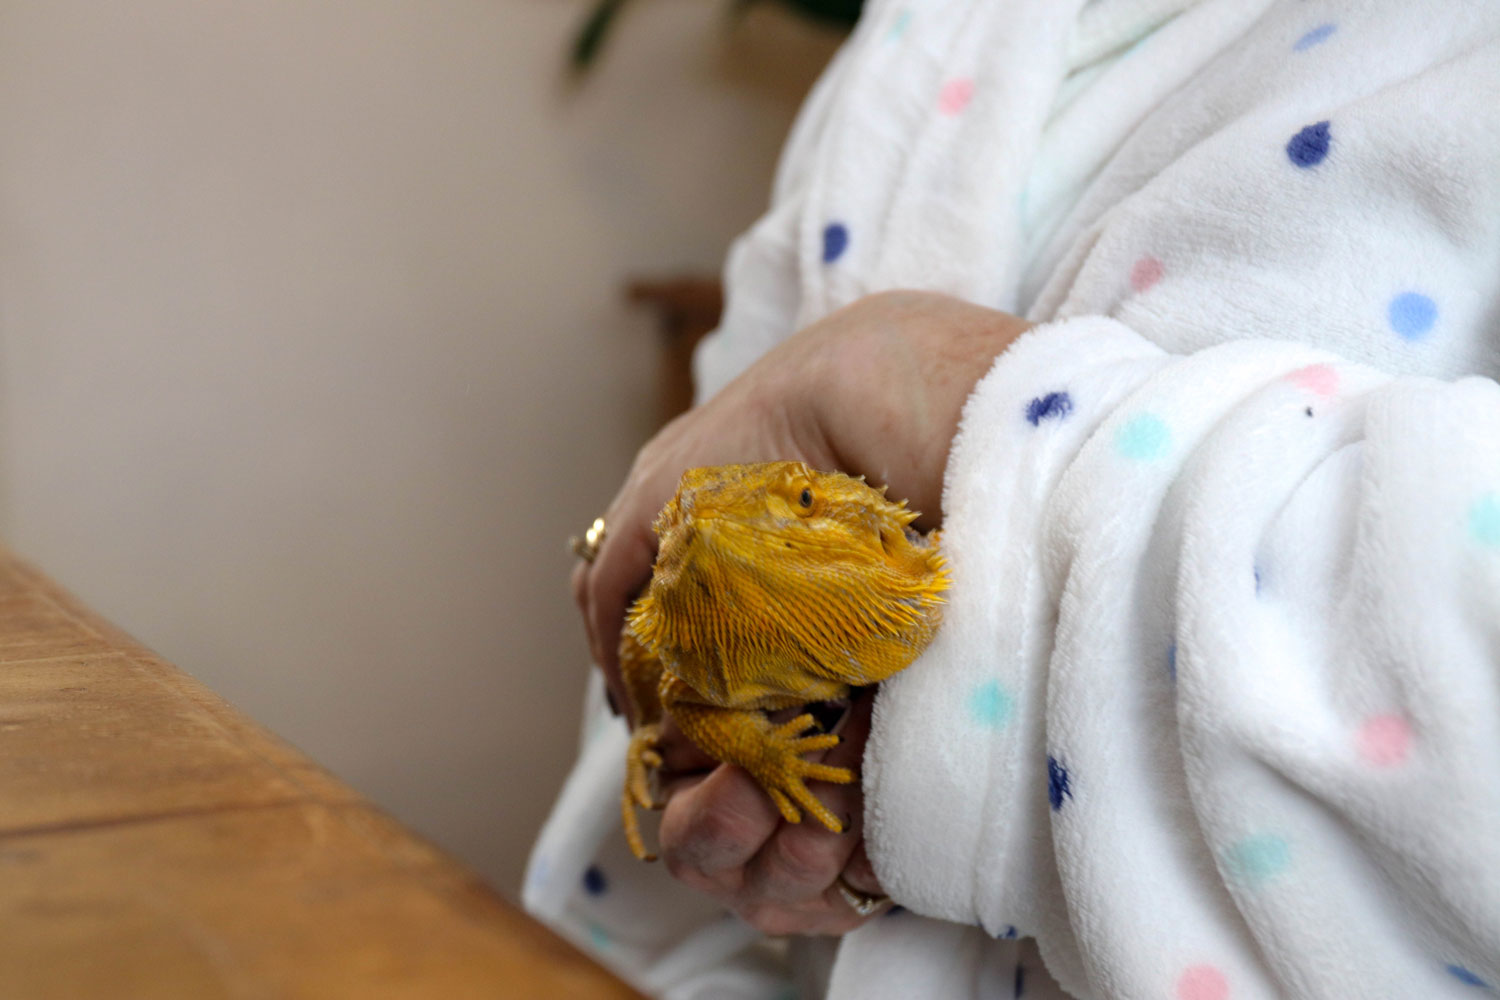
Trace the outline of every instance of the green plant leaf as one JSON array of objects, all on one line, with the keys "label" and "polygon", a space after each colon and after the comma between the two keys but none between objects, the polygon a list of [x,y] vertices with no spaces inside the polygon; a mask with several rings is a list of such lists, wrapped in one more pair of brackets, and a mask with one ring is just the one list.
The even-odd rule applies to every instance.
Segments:
[{"label": "green plant leaf", "polygon": [[[804,18],[848,28],[855,24],[861,11],[863,0],[774,0]],[[773,0],[733,0],[733,14],[739,16],[752,7]]]},{"label": "green plant leaf", "polygon": [[574,38],[570,63],[573,70],[579,73],[585,72],[592,64],[598,54],[626,0],[602,0],[592,10]]},{"label": "green plant leaf", "polygon": [[[601,0],[590,12],[574,38],[570,62],[573,72],[580,74],[586,72],[593,63],[611,31],[617,16],[628,0]],[[858,19],[864,0],[774,0],[784,6],[809,19],[848,28],[853,26]],[[756,3],[768,2],[772,0],[734,0],[732,11],[737,16]]]},{"label": "green plant leaf", "polygon": [[862,0],[781,0],[784,4],[801,14],[812,19],[840,25],[851,26],[857,21],[862,7]]}]

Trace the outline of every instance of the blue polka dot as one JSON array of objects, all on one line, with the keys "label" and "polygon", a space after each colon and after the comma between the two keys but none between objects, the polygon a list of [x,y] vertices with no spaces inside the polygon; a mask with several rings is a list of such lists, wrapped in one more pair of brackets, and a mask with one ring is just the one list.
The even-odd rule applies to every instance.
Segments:
[{"label": "blue polka dot", "polygon": [[1062,807],[1064,800],[1072,798],[1069,772],[1050,754],[1047,759],[1048,775],[1048,797],[1053,811],[1059,811]]},{"label": "blue polka dot", "polygon": [[1155,459],[1166,453],[1170,444],[1171,434],[1164,421],[1152,413],[1143,413],[1134,417],[1118,429],[1115,438],[1115,445],[1118,452],[1126,458],[1143,461]]},{"label": "blue polka dot", "polygon": [[1446,970],[1451,976],[1467,985],[1483,988],[1488,988],[1489,983],[1462,965],[1456,964],[1450,964],[1446,966]]},{"label": "blue polka dot", "polygon": [[1336,31],[1336,25],[1332,23],[1323,23],[1308,31],[1294,43],[1293,50],[1299,52],[1304,51],[1323,42]]},{"label": "blue polka dot", "polygon": [[1435,303],[1430,297],[1414,292],[1402,292],[1390,301],[1387,312],[1388,322],[1392,329],[1404,338],[1410,340],[1419,339],[1426,335],[1434,325],[1438,311]]},{"label": "blue polka dot", "polygon": [[1018,936],[1018,929],[1013,925],[1007,925],[1003,932],[999,936],[1003,939],[1016,939]]},{"label": "blue polka dot", "polygon": [[1487,493],[1478,498],[1469,510],[1468,523],[1471,536],[1481,544],[1489,546],[1500,546],[1500,495],[1493,493]]},{"label": "blue polka dot", "polygon": [[981,726],[992,729],[1000,729],[1006,724],[1012,714],[1013,700],[1010,695],[997,680],[989,680],[978,686],[970,696],[969,705],[971,717]]},{"label": "blue polka dot", "polygon": [[1062,419],[1073,411],[1073,402],[1067,392],[1052,392],[1033,399],[1027,404],[1026,419],[1034,426],[1039,426],[1042,420],[1051,418]]},{"label": "blue polka dot", "polygon": [[1293,136],[1286,146],[1286,153],[1294,164],[1302,168],[1310,168],[1322,162],[1328,153],[1331,139],[1329,121],[1323,121],[1305,127]]},{"label": "blue polka dot", "polygon": [[1264,585],[1263,573],[1262,569],[1259,565],[1255,565],[1252,569],[1255,593],[1258,597],[1262,593]]},{"label": "blue polka dot", "polygon": [[1259,884],[1275,876],[1284,870],[1290,862],[1291,854],[1290,846],[1284,837],[1274,834],[1261,834],[1244,838],[1229,847],[1223,854],[1224,869],[1229,877],[1245,884]]},{"label": "blue polka dot", "polygon": [[583,875],[583,886],[588,894],[594,896],[604,895],[608,888],[608,882],[603,872],[595,865],[590,865]]},{"label": "blue polka dot", "polygon": [[836,221],[827,225],[823,232],[823,245],[822,258],[825,263],[835,262],[845,251],[849,242],[849,232],[845,225]]},{"label": "blue polka dot", "polygon": [[1170,679],[1175,682],[1177,677],[1177,644],[1174,640],[1169,646],[1167,653],[1167,666]]}]

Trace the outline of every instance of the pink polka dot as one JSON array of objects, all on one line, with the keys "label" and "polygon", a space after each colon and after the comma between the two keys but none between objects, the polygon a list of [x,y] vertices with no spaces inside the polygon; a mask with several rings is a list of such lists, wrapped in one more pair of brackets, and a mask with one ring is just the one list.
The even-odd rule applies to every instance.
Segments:
[{"label": "pink polka dot", "polygon": [[956,78],[946,82],[941,89],[939,97],[939,110],[946,115],[956,115],[963,111],[970,101],[974,92],[974,83],[972,79],[966,78]]},{"label": "pink polka dot", "polygon": [[1286,377],[1289,381],[1320,396],[1328,397],[1338,393],[1339,377],[1337,371],[1328,364],[1315,364],[1294,371]]},{"label": "pink polka dot", "polygon": [[1143,293],[1153,286],[1163,277],[1164,267],[1161,261],[1153,256],[1147,255],[1137,260],[1133,266],[1130,275],[1130,285],[1138,293]]},{"label": "pink polka dot", "polygon": [[1226,1000],[1229,996],[1229,984],[1223,972],[1213,965],[1200,965],[1190,967],[1183,972],[1177,983],[1177,1000]]},{"label": "pink polka dot", "polygon": [[1359,754],[1369,763],[1378,767],[1392,767],[1403,763],[1408,755],[1412,738],[1411,726],[1401,715],[1382,715],[1369,718],[1360,729],[1357,738]]}]

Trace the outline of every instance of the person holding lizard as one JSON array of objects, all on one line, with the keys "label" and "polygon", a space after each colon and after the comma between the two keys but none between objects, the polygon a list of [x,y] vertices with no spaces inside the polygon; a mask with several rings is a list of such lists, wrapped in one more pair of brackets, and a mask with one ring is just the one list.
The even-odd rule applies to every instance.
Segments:
[{"label": "person holding lizard", "polygon": [[[751,930],[665,916],[662,872],[622,866],[574,834],[590,793],[612,817],[619,770],[594,772],[588,749],[534,856],[526,900],[651,991],[669,997],[803,996],[1165,998],[1472,996],[1500,987],[1500,359],[1500,7],[1452,2],[1348,4],[1310,0],[876,1],[810,98],[787,145],[769,212],[731,252],[724,324],[697,356],[700,405],[648,443],[604,517],[609,532],[573,580],[594,655],[610,685],[624,609],[651,572],[651,521],[687,467],[786,459],[867,476],[941,528],[952,581],[942,628],[920,660],[854,704],[827,762],[861,772],[861,783],[815,788],[850,831],[787,824],[744,773],[703,763],[669,733],[661,849],[670,874],[768,935],[843,935],[772,956]],[[895,915],[860,916],[837,880],[902,908]]]}]

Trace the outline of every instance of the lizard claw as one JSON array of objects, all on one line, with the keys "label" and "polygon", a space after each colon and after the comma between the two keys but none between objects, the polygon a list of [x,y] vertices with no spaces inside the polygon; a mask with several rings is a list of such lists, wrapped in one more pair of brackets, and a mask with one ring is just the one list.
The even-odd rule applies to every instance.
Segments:
[{"label": "lizard claw", "polygon": [[662,758],[655,748],[661,732],[660,723],[639,726],[632,734],[626,757],[626,772],[621,804],[624,833],[633,854],[642,861],[655,861],[655,856],[647,851],[640,831],[636,808],[662,809],[652,794],[650,778],[651,772],[662,764]]},{"label": "lizard claw", "polygon": [[749,770],[766,791],[786,821],[796,823],[801,822],[801,811],[805,810],[832,832],[841,833],[845,827],[806,786],[805,781],[818,780],[839,784],[852,783],[854,776],[850,769],[805,761],[802,754],[835,747],[841,739],[835,734],[799,735],[815,725],[812,715],[804,714],[768,732],[760,761]]}]

